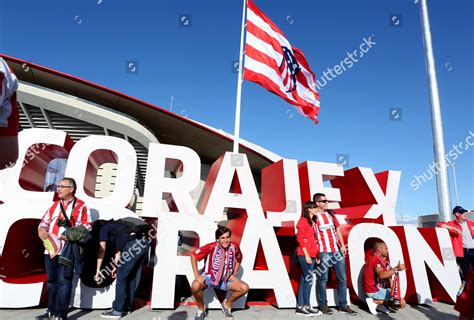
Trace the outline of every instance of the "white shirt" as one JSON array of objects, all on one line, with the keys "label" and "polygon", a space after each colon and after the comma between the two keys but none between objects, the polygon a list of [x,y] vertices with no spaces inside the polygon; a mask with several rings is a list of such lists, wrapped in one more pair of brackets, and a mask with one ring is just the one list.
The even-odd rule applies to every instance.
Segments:
[{"label": "white shirt", "polygon": [[462,232],[462,240],[463,248],[474,249],[474,240],[469,229],[469,227],[466,221],[465,220],[460,223],[461,224]]}]

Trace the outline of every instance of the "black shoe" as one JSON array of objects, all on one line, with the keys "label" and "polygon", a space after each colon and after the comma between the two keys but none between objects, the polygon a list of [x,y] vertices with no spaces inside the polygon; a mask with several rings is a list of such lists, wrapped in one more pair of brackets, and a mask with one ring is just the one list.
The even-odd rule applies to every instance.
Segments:
[{"label": "black shoe", "polygon": [[47,311],[46,312],[40,315],[35,317],[36,320],[43,320],[50,319],[54,318],[54,316],[51,312]]},{"label": "black shoe", "polygon": [[329,306],[320,306],[319,308],[322,313],[326,315],[332,315],[333,313],[333,311],[332,310],[327,307]]},{"label": "black shoe", "polygon": [[397,312],[400,308],[401,307],[397,307],[393,305],[388,305],[390,306],[386,307],[389,311],[393,312]]},{"label": "black shoe", "polygon": [[100,315],[102,318],[119,319],[122,317],[122,314],[118,314],[113,310],[109,310],[101,313]]},{"label": "black shoe", "polygon": [[295,314],[297,315],[309,317],[314,316],[307,310],[306,309],[306,308],[301,306],[297,306],[295,310]]},{"label": "black shoe", "polygon": [[351,316],[356,316],[357,314],[357,312],[353,310],[349,307],[347,306],[343,307],[339,307],[339,311],[342,313],[344,313]]},{"label": "black shoe", "polygon": [[376,307],[376,311],[381,313],[384,314],[388,315],[389,314],[394,312],[392,310],[389,306],[387,309],[387,307],[383,305],[379,305]]}]

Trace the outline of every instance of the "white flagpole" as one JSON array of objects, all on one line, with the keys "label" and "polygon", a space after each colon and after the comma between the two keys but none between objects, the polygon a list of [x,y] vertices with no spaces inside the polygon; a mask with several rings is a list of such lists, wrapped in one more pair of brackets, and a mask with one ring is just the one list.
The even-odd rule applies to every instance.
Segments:
[{"label": "white flagpole", "polygon": [[239,150],[240,121],[241,97],[241,89],[243,81],[242,77],[243,75],[243,67],[244,45],[244,37],[246,24],[245,21],[245,17],[247,4],[247,0],[243,0],[242,22],[241,31],[240,49],[239,64],[238,77],[237,86],[236,109],[235,117],[234,136],[233,152],[238,154]]},{"label": "white flagpole", "polygon": [[429,83],[430,95],[431,117],[435,163],[439,165],[441,169],[436,176],[438,203],[438,209],[441,221],[449,221],[450,209],[450,204],[448,178],[447,167],[445,156],[445,150],[441,111],[436,74],[434,57],[433,53],[431,33],[427,5],[427,0],[421,0],[420,4],[421,8],[422,27],[425,50],[425,56]]}]

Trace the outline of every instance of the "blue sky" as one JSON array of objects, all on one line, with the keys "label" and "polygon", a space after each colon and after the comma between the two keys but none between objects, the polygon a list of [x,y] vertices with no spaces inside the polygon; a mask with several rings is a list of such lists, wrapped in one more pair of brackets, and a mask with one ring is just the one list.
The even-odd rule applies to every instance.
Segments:
[{"label": "blue sky", "polygon": [[[254,83],[244,82],[242,95],[241,136],[286,158],[330,162],[336,162],[337,154],[348,155],[349,167],[362,166],[371,168],[376,172],[389,169],[402,171],[397,212],[409,217],[437,212],[436,183],[434,177],[415,190],[411,185],[415,175],[427,175],[433,156],[429,100],[418,0],[254,0],[255,4],[283,31],[291,43],[303,51],[318,80],[326,69],[338,64],[370,37],[375,44],[356,64],[321,88],[320,124],[316,125],[298,114],[293,107]],[[173,111],[217,128],[233,133],[237,74],[233,72],[233,61],[238,60],[242,4],[240,0],[211,1],[197,0],[140,1],[86,0],[50,1],[0,0],[0,52],[95,82],[165,108],[169,108],[170,96],[174,96]],[[469,129],[474,133],[473,100],[473,2],[469,0],[428,0],[447,152],[469,136]],[[473,147],[457,153],[456,169],[460,204],[474,210]],[[136,64],[136,73],[128,72],[126,65],[131,62]],[[391,120],[389,116],[392,107],[398,112],[397,120]],[[182,14],[189,22],[186,27],[179,24]]]}]

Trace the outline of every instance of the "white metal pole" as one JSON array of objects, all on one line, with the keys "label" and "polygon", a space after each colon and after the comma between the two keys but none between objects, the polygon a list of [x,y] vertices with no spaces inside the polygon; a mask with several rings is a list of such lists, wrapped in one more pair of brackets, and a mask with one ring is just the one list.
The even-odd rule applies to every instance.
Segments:
[{"label": "white metal pole", "polygon": [[244,43],[245,25],[246,27],[245,18],[247,4],[247,0],[243,0],[242,22],[241,29],[241,35],[239,57],[239,65],[237,87],[236,107],[235,116],[234,137],[233,152],[238,154],[239,150],[240,123],[241,98],[241,89],[243,81],[242,77],[243,73],[243,63],[244,47]]},{"label": "white metal pole", "polygon": [[400,217],[401,219],[400,224],[403,225],[404,225],[404,221],[402,204],[402,198],[400,193],[399,197],[400,201]]},{"label": "white metal pole", "polygon": [[440,221],[449,221],[450,208],[449,189],[447,166],[445,155],[445,150],[441,112],[434,58],[427,4],[427,0],[421,0],[420,5],[423,35],[425,50],[425,55],[428,77],[430,93],[431,118],[433,139],[434,155],[435,164],[439,165],[439,171],[436,176],[438,203],[438,209],[440,216]]},{"label": "white metal pole", "polygon": [[457,181],[455,167],[455,163],[452,163],[451,165],[453,173],[454,188],[455,194],[456,206],[460,205],[459,204],[458,191],[457,185]]}]

